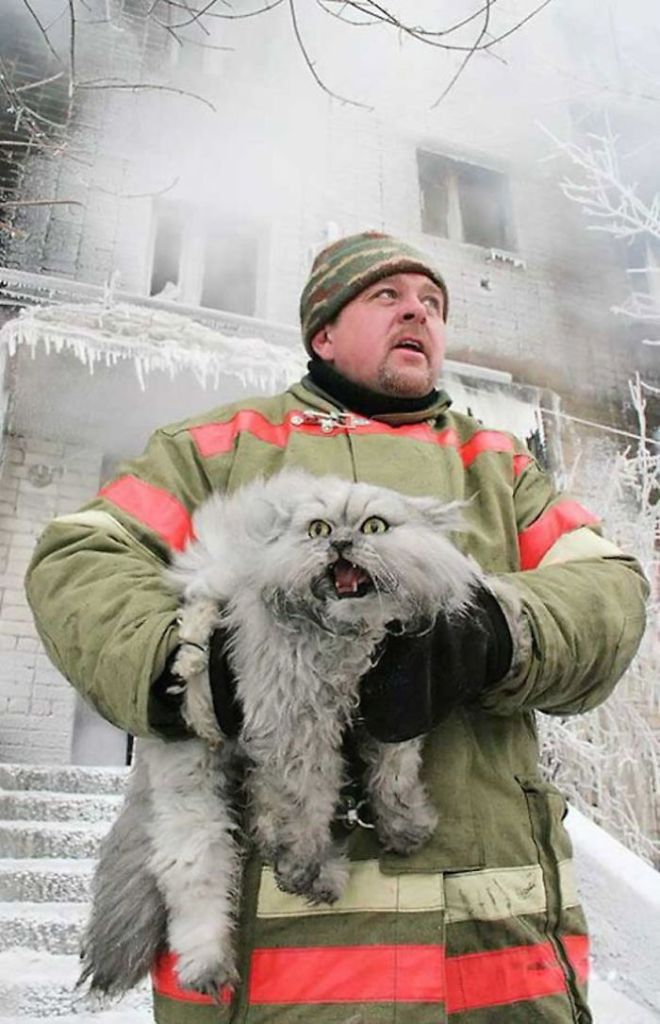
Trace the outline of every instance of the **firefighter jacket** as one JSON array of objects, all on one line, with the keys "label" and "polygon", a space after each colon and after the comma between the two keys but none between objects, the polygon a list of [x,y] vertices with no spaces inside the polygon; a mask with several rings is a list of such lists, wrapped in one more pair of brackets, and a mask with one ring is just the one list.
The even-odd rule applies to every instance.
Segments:
[{"label": "firefighter jacket", "polygon": [[[144,454],[128,464],[80,512],[53,520],[40,539],[27,576],[28,596],[47,652],[64,675],[109,721],[138,736],[150,733],[150,690],[177,644],[176,601],[160,578],[170,551],[184,546],[191,533],[191,513],[214,489],[233,490],[255,477],[291,466],[450,501],[465,500],[465,528],[456,541],[486,572],[506,577],[520,596],[533,638],[527,659],[469,707],[457,708],[426,737],[423,776],[440,815],[437,833],[425,847],[407,858],[380,851],[371,831],[357,828],[350,838],[350,855],[356,862],[347,894],[332,908],[312,908],[276,889],[270,871],[249,863],[241,929],[243,982],[231,1005],[231,1021],[258,1024],[304,1021],[426,1024],[432,1020],[585,1022],[586,930],[573,885],[563,797],[539,775],[535,711],[561,716],[588,711],[606,699],[634,655],[642,635],[647,585],[637,563],[601,536],[594,517],[575,500],[556,492],[550,479],[519,440],[451,410],[446,394],[422,413],[369,419],[340,408],[305,380],[276,397],[246,400],[155,432]],[[184,1024],[214,1020],[201,995],[191,999],[177,986],[175,969],[166,955],[154,971],[158,1022]],[[530,1017],[530,1001],[545,1008],[545,1015]]]}]

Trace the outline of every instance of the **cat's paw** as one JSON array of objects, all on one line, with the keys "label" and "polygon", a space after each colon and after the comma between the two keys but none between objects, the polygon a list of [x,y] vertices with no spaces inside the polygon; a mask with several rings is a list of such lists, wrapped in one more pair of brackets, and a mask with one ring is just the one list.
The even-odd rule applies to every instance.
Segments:
[{"label": "cat's paw", "polygon": [[438,816],[434,809],[428,806],[418,807],[411,814],[404,815],[400,814],[386,820],[380,819],[377,825],[378,836],[381,844],[386,850],[405,855],[415,852],[429,841],[436,829],[438,821]]},{"label": "cat's paw", "polygon": [[310,862],[302,862],[290,854],[280,855],[275,859],[274,870],[275,880],[278,888],[289,894],[305,896],[309,893],[321,870],[321,865],[318,861]]},{"label": "cat's paw", "polygon": [[239,975],[233,957],[217,962],[202,969],[198,965],[190,963],[182,965],[180,960],[177,966],[177,974],[182,987],[210,997],[218,1004],[228,1002],[227,995],[231,996],[231,992],[227,993],[227,989],[234,990],[239,981]]},{"label": "cat's paw", "polygon": [[324,863],[308,891],[304,894],[310,904],[333,904],[342,896],[347,884],[349,875],[349,861],[344,857],[337,857]]}]

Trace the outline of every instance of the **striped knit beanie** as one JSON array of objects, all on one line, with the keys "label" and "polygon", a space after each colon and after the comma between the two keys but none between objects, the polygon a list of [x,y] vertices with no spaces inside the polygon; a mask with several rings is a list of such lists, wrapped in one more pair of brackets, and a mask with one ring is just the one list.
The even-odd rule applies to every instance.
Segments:
[{"label": "striped knit beanie", "polygon": [[310,275],[301,295],[300,312],[303,340],[307,351],[312,355],[311,340],[320,329],[335,318],[344,306],[367,287],[382,278],[399,273],[408,272],[425,274],[442,290],[444,301],[443,319],[447,320],[448,304],[448,292],[442,275],[423,254],[411,246],[392,237],[378,232],[365,232],[338,240],[321,251],[315,258]]}]

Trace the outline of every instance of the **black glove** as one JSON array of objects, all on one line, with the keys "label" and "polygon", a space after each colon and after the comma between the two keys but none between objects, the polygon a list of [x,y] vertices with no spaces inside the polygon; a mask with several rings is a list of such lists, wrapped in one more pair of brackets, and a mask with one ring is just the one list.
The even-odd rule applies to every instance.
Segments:
[{"label": "black glove", "polygon": [[[214,711],[221,730],[229,737],[237,736],[242,724],[242,710],[236,696],[236,681],[227,659],[226,650],[228,635],[225,630],[218,628],[211,636],[209,644],[209,677]],[[169,656],[164,671],[152,685],[149,704],[149,721],[153,729],[167,738],[177,739],[190,735],[183,720],[181,709],[183,698],[180,679],[173,670],[173,664],[178,653],[178,647]]]},{"label": "black glove", "polygon": [[513,642],[504,614],[496,598],[483,586],[473,592],[473,603],[466,612],[449,620],[440,613],[428,632],[390,634],[386,637],[373,668],[361,679],[360,717],[368,732],[381,742],[399,742],[419,736],[429,731],[455,707],[469,702],[490,686],[500,681],[510,669],[513,655]]}]

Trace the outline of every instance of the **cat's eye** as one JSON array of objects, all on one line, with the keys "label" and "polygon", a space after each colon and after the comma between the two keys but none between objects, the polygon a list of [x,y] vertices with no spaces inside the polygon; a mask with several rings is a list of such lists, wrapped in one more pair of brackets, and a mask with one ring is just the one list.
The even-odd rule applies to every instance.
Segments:
[{"label": "cat's eye", "polygon": [[389,525],[383,518],[376,516],[371,516],[365,520],[360,529],[362,533],[369,535],[384,533],[389,529]]},{"label": "cat's eye", "polygon": [[332,533],[332,528],[330,524],[323,520],[318,519],[310,522],[308,529],[308,536],[314,539],[323,538],[328,536]]}]

